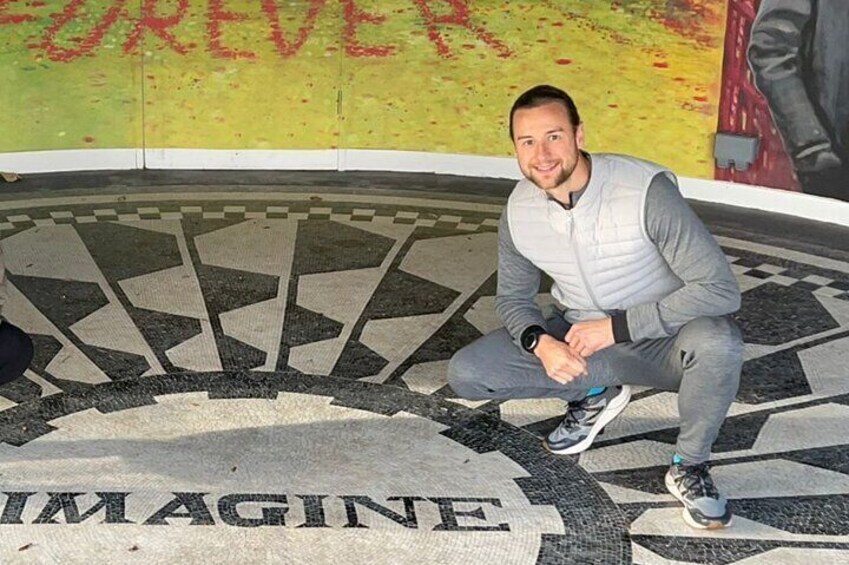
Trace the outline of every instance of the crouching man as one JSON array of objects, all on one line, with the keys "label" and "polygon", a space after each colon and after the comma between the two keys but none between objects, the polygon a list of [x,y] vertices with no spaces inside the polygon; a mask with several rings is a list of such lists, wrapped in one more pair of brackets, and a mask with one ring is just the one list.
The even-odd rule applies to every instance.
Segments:
[{"label": "crouching man", "polygon": [[[743,343],[738,329],[726,315],[740,308],[739,288],[721,249],[680,195],[674,175],[658,165],[627,156],[584,152],[584,128],[572,98],[560,89],[542,84],[520,95],[510,111],[510,133],[524,178],[515,186],[500,220],[497,311],[505,326],[458,351],[449,364],[449,383],[457,395],[471,400],[559,397],[568,403],[563,421],[543,441],[552,453],[573,454],[586,450],[600,431],[624,409],[630,398],[630,384],[678,391],[680,430],[665,483],[670,492],[684,504],[684,520],[694,528],[726,528],[733,517],[710,477],[708,465],[712,446],[737,391],[742,363]],[[542,271],[553,279],[552,295],[564,310],[547,320],[535,302]]]}]

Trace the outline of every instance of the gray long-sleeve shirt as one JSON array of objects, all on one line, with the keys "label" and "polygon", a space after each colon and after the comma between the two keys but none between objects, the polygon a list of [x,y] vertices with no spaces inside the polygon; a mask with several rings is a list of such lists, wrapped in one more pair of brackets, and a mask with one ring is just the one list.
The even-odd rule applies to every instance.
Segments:
[{"label": "gray long-sleeve shirt", "polygon": [[[685,324],[698,317],[723,315],[736,311],[740,304],[739,287],[722,250],[680,194],[676,185],[665,175],[659,174],[651,181],[645,201],[645,219],[647,233],[675,274],[685,284],[658,302],[638,305],[613,315],[614,331],[617,341],[625,341],[672,336]],[[541,270],[518,251],[511,237],[506,207],[500,221],[499,244],[498,287],[496,301],[496,310],[512,337],[517,340],[524,330],[533,325],[546,326],[543,313],[534,300],[539,290]],[[573,193],[573,207],[583,193]]]}]

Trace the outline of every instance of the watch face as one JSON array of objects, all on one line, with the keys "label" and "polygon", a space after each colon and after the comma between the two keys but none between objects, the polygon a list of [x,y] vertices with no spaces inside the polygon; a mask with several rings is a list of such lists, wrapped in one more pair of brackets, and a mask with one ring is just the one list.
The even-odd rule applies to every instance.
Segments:
[{"label": "watch face", "polygon": [[529,332],[523,337],[522,344],[524,349],[529,352],[532,352],[538,343],[539,335],[537,332]]}]

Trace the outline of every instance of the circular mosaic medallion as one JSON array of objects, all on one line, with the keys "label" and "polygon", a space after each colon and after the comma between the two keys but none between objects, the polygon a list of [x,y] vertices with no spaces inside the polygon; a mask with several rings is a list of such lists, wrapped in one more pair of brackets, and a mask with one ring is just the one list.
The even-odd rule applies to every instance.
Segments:
[{"label": "circular mosaic medallion", "polygon": [[197,562],[268,562],[313,563],[343,560],[354,563],[628,563],[631,553],[621,513],[589,476],[568,460],[545,454],[534,437],[489,415],[445,401],[392,387],[342,379],[279,373],[213,373],[145,377],[95,386],[82,395],[60,394],[5,410],[0,417],[3,493],[2,505],[3,562],[26,554],[28,559],[62,562],[87,562],[99,555],[113,555],[122,562],[164,562],[181,555]]},{"label": "circular mosaic medallion", "polygon": [[[391,193],[329,194],[308,174],[298,178],[314,192],[174,192],[56,197],[2,202],[0,226],[8,289],[2,315],[32,336],[37,354],[24,377],[0,388],[0,562],[89,562],[98,550],[125,556],[120,561],[169,562],[185,554],[209,561],[450,563],[603,563],[654,562],[732,563],[751,558],[770,563],[828,551],[823,562],[837,562],[847,550],[846,437],[849,432],[849,384],[844,366],[849,348],[849,266],[838,252],[828,257],[775,246],[741,229],[712,226],[742,289],[742,308],[734,315],[747,344],[740,389],[713,450],[713,477],[731,503],[737,525],[720,538],[702,536],[682,523],[680,503],[665,491],[662,480],[678,436],[677,394],[655,390],[636,390],[628,407],[581,456],[572,461],[542,452],[536,440],[557,425],[565,407],[556,399],[467,402],[455,398],[445,379],[448,360],[456,350],[501,325],[495,310],[499,205],[476,201],[464,179],[457,187],[465,202]],[[553,301],[544,282],[537,299],[543,305]]]}]

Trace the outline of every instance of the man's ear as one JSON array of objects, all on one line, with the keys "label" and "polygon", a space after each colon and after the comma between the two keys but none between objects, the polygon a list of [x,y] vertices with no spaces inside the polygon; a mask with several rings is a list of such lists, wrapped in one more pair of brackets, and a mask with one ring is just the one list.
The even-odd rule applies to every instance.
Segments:
[{"label": "man's ear", "polygon": [[577,148],[581,150],[584,148],[585,137],[584,133],[583,122],[577,126],[575,133],[575,137]]}]

